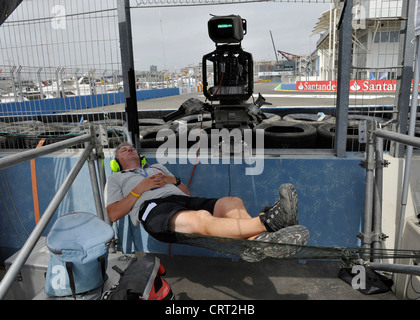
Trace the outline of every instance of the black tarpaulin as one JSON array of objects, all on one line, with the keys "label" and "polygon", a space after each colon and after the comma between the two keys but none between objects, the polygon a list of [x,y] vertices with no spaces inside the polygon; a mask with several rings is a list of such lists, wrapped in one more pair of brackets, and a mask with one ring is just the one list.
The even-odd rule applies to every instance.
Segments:
[{"label": "black tarpaulin", "polygon": [[0,26],[2,25],[11,14],[19,5],[22,1],[23,0],[0,0]]}]

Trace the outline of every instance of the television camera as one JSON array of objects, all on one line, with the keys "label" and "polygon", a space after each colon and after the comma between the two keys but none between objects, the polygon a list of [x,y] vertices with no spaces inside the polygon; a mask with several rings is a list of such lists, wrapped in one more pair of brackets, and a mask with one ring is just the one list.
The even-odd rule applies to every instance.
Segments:
[{"label": "television camera", "polygon": [[[241,129],[253,127],[254,123],[260,123],[264,117],[260,109],[261,105],[268,104],[261,95],[251,104],[245,102],[253,95],[253,62],[252,55],[242,49],[241,42],[247,31],[247,22],[238,15],[230,15],[226,16],[213,16],[208,22],[208,33],[211,40],[215,43],[216,47],[214,51],[203,56],[202,61],[203,94],[211,102],[219,101],[219,104],[211,104],[192,98],[183,103],[178,110],[171,113],[164,117],[165,122],[182,116],[201,113],[203,111],[211,112],[214,128],[237,128]],[[208,64],[212,66],[213,76],[213,86],[209,87],[207,78],[208,72]]]}]

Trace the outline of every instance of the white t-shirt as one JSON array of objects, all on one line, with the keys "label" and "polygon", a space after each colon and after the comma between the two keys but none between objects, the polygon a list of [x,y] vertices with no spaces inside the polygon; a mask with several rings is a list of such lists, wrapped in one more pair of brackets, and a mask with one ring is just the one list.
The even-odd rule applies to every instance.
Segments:
[{"label": "white t-shirt", "polygon": [[[130,170],[124,170],[120,172],[112,174],[108,179],[105,186],[104,196],[105,206],[106,206],[119,201],[126,197],[142,180],[155,174],[162,173],[173,176],[167,168],[159,164],[155,164],[143,169],[138,168]],[[180,195],[187,196],[178,187],[172,184],[166,184],[165,186],[144,192],[141,196],[135,203],[129,214],[133,225],[137,226],[140,222],[138,214],[143,203],[148,200],[166,197],[172,195]]]}]

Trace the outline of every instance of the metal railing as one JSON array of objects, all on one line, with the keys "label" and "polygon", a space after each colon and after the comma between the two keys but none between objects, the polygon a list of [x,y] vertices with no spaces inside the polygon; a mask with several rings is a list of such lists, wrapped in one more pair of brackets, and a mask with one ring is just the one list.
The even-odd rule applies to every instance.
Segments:
[{"label": "metal railing", "polygon": [[100,128],[91,127],[91,133],[59,142],[32,150],[25,151],[12,155],[0,159],[0,170],[56,151],[82,143],[85,143],[85,148],[50,203],[38,222],[27,240],[19,252],[14,262],[10,267],[2,280],[0,284],[0,300],[4,298],[13,282],[33,250],[52,217],[86,161],[88,161],[88,164],[96,208],[98,217],[110,223],[104,212],[103,201],[102,203],[94,162],[95,157],[98,165],[99,179],[102,191],[105,183],[105,173],[103,163],[104,157],[100,140]]},{"label": "metal railing", "polygon": [[[419,65],[420,53],[420,38],[417,33],[415,40],[415,58],[413,72],[413,81],[412,98],[409,115],[408,135],[400,133],[378,129],[376,123],[371,122],[366,136],[367,148],[365,167],[367,172],[366,177],[366,185],[365,208],[364,231],[362,235],[363,247],[367,248],[372,247],[376,249],[381,248],[384,237],[381,230],[382,214],[382,185],[383,167],[385,164],[383,160],[383,143],[385,139],[407,146],[405,153],[404,177],[401,198],[401,206],[396,233],[395,249],[400,249],[402,241],[403,231],[405,220],[405,213],[408,197],[413,151],[413,147],[420,148],[420,138],[415,137],[416,113],[417,115],[420,74]],[[413,274],[420,275],[420,266],[397,265],[397,258],[392,265],[382,264],[375,256],[371,257],[371,266],[379,270]],[[397,149],[403,149],[398,146]]]},{"label": "metal railing", "polygon": [[[420,148],[420,138],[415,137],[415,129],[418,101],[420,73],[419,71],[420,45],[420,38],[416,36],[416,57],[414,69],[413,88],[408,131],[408,135],[381,129],[377,129],[377,124],[373,121],[367,126],[366,135],[367,149],[364,165],[366,169],[366,184],[365,207],[364,230],[361,236],[364,249],[367,248],[381,249],[382,243],[385,237],[382,233],[381,225],[382,221],[382,186],[383,168],[386,164],[383,159],[383,151],[384,139],[396,142],[407,146],[406,151],[404,171],[404,179],[402,188],[401,203],[401,210],[398,223],[396,236],[395,249],[400,249],[402,241],[403,231],[405,220],[405,213],[408,195],[411,170],[411,165],[414,147]],[[420,275],[420,267],[416,266],[398,265],[396,258],[393,265],[381,264],[379,260],[373,256],[363,258],[372,260],[371,267],[378,270],[391,271],[398,273],[406,273]]]},{"label": "metal railing", "polygon": [[[408,146],[408,150],[414,147],[420,148],[420,138],[415,137],[381,129],[371,130],[367,148],[366,160],[364,164],[367,172],[366,177],[366,186],[365,207],[364,228],[363,232],[360,236],[362,240],[362,247],[367,248],[372,248],[374,253],[382,249],[382,243],[386,236],[382,232],[381,224],[382,222],[382,183],[383,167],[387,165],[382,156],[383,154],[383,143],[384,139],[394,141]],[[420,276],[420,266],[415,266],[400,264],[397,263],[397,259],[395,259],[393,264],[382,263],[373,253],[371,256],[364,256],[363,258],[372,269],[376,270],[415,275]],[[407,202],[407,198],[409,186],[411,162],[412,158],[410,152],[407,151],[401,201],[401,210],[396,238],[395,250],[399,250],[401,246],[403,228],[405,221],[405,209]]]}]

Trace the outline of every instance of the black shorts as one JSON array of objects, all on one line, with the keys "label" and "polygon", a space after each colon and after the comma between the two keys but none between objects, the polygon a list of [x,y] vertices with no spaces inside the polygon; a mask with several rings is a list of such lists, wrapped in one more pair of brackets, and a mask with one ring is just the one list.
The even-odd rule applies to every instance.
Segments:
[{"label": "black shorts", "polygon": [[[169,230],[169,222],[175,213],[182,210],[205,210],[213,214],[215,205],[218,199],[214,198],[209,198],[193,197],[178,195],[174,195],[165,198],[146,201],[139,213],[139,218],[142,222],[145,229],[151,236],[160,241],[169,243],[176,242],[176,237],[175,232]],[[148,212],[147,216],[142,220],[148,205],[155,203],[156,205],[153,209]]]}]

